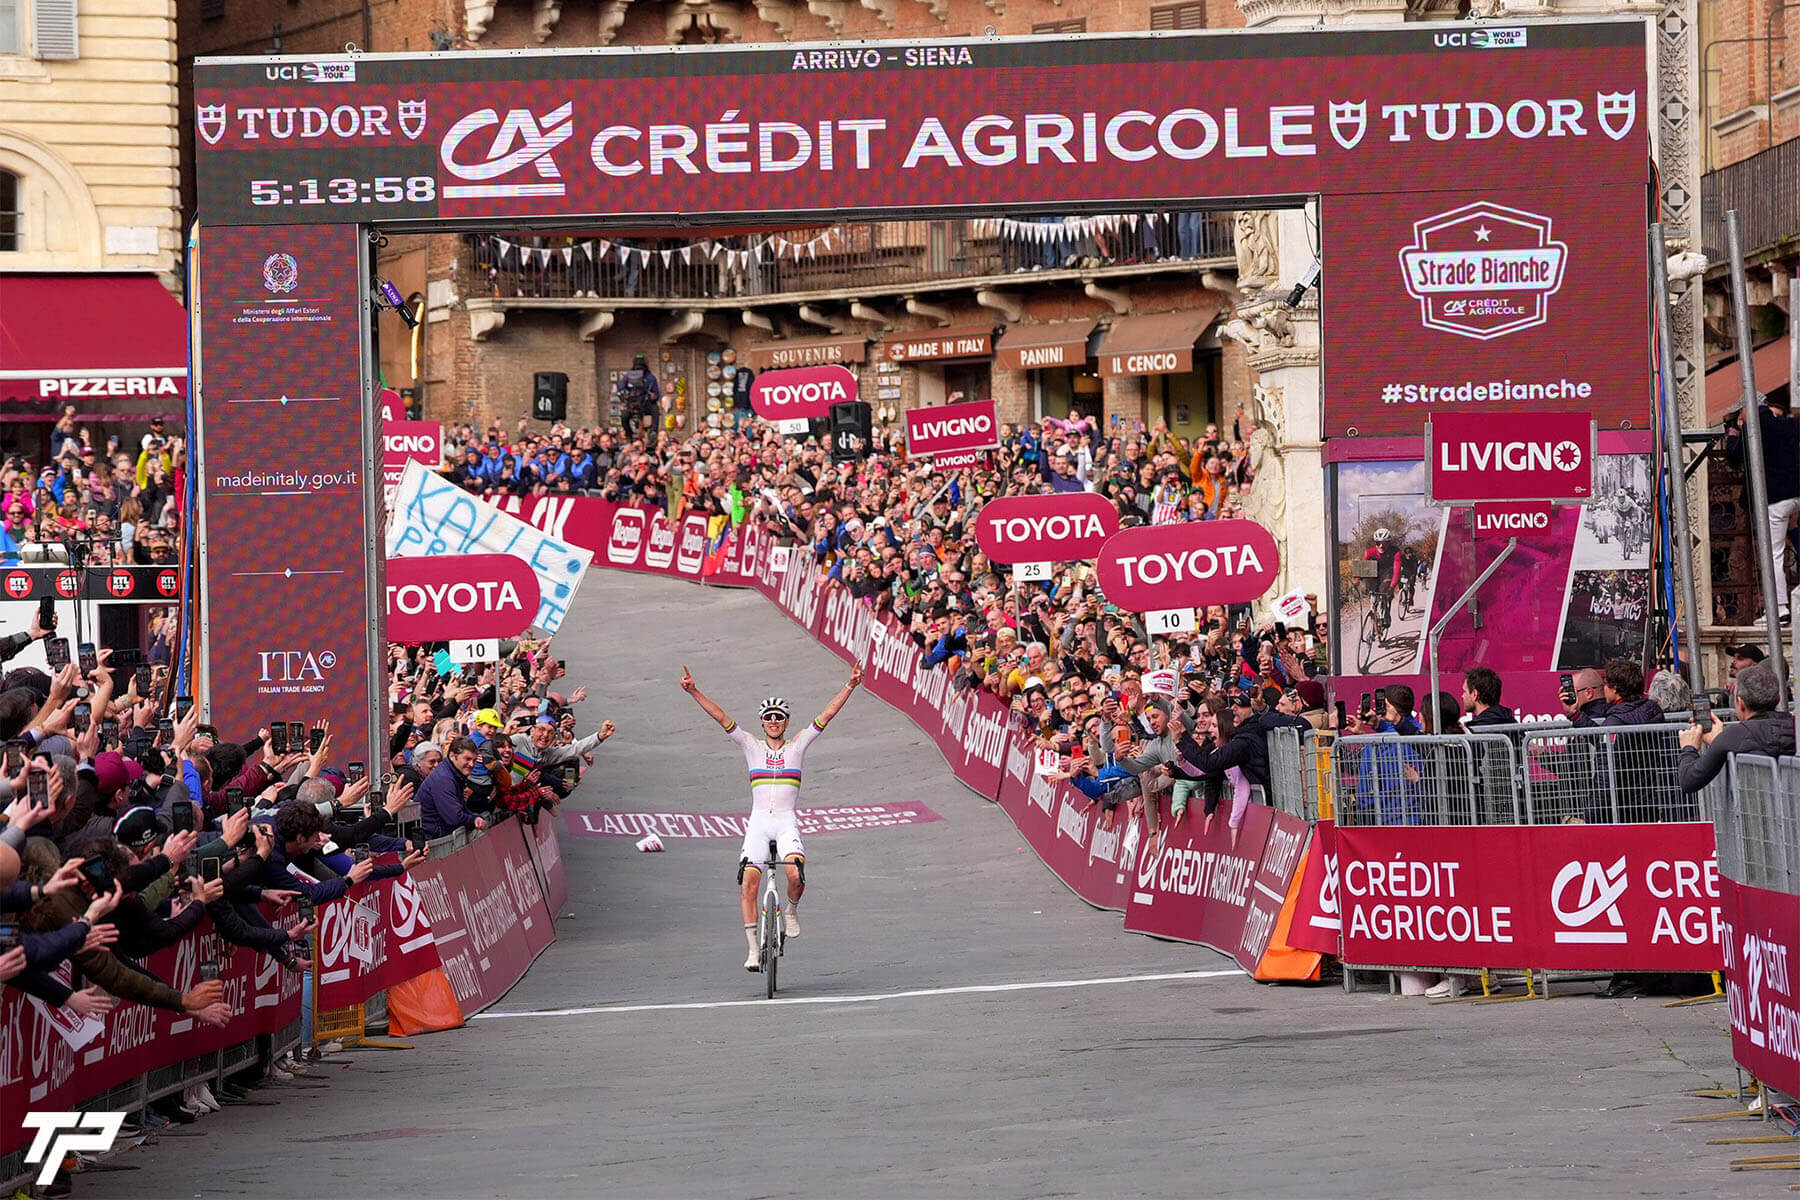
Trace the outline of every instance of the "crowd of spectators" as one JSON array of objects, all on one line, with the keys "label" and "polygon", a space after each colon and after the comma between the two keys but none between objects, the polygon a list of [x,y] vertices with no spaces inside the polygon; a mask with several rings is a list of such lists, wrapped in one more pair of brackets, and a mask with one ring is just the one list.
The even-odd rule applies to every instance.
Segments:
[{"label": "crowd of spectators", "polygon": [[16,562],[26,544],[81,544],[90,565],[162,565],[175,563],[186,471],[185,440],[168,430],[166,419],[156,418],[143,435],[106,435],[103,445],[91,426],[77,422],[74,405],[66,406],[50,433],[48,455],[41,462],[19,452],[8,455],[0,469],[0,562]]}]

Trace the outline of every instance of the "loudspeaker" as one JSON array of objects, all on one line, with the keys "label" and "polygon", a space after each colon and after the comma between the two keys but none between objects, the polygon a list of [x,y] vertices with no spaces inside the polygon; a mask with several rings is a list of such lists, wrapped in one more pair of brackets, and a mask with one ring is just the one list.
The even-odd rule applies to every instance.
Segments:
[{"label": "loudspeaker", "polygon": [[831,454],[835,461],[864,458],[871,446],[872,410],[869,404],[859,400],[833,404],[831,408]]},{"label": "loudspeaker", "polygon": [[532,412],[536,419],[547,421],[559,421],[567,418],[567,397],[568,375],[560,372],[536,372],[533,378]]}]

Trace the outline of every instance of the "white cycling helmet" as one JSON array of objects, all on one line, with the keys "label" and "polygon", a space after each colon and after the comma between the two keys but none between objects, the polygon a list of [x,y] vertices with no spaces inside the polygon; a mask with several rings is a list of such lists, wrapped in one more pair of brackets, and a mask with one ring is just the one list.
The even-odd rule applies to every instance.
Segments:
[{"label": "white cycling helmet", "polygon": [[1373,535],[1374,542],[1378,544],[1387,542],[1391,536],[1390,532],[1386,527],[1381,527],[1376,529]]},{"label": "white cycling helmet", "polygon": [[760,708],[760,717],[765,720],[772,716],[778,716],[784,719],[791,718],[791,708],[789,702],[785,698],[777,696],[771,696],[762,701]]}]

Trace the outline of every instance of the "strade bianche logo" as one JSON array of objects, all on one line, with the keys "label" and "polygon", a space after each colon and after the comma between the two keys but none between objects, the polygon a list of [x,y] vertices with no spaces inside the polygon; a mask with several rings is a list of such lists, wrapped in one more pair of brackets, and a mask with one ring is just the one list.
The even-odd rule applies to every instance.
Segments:
[{"label": "strade bianche logo", "polygon": [[[442,194],[447,198],[562,196],[566,190],[562,175],[552,152],[573,135],[572,102],[565,102],[540,118],[528,108],[509,109],[503,118],[494,108],[482,108],[461,118],[447,131],[440,147],[440,161],[451,174],[466,183],[446,185]],[[532,167],[538,179],[532,182],[489,182]],[[491,129],[485,150],[479,150],[481,139],[475,135]]]},{"label": "strade bianche logo", "polygon": [[266,289],[272,294],[280,295],[296,291],[299,281],[297,260],[291,255],[279,252],[270,255],[265,259],[262,270],[263,281]]},{"label": "strade bianche logo", "polygon": [[[1564,865],[1553,880],[1551,900],[1556,919],[1564,927],[1554,932],[1554,942],[1574,944],[1624,944],[1628,939],[1617,904],[1628,888],[1625,856],[1608,865],[1595,861],[1574,860]],[[1579,878],[1580,884],[1573,909],[1567,905],[1569,887]],[[1611,928],[1585,929],[1598,922]]]},{"label": "strade bianche logo", "polygon": [[1489,340],[1547,323],[1549,300],[1562,286],[1568,255],[1566,244],[1553,240],[1552,218],[1489,202],[1477,202],[1414,222],[1414,243],[1400,251],[1399,259],[1407,292],[1420,302],[1422,324],[1428,328],[1478,340]]}]

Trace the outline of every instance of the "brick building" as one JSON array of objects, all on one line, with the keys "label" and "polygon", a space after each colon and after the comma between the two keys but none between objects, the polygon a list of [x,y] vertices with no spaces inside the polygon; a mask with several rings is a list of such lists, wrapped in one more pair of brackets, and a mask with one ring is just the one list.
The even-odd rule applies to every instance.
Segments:
[{"label": "brick building", "polygon": [[[1230,215],[1159,212],[1096,217],[870,222],[775,230],[584,230],[394,237],[377,262],[424,318],[417,334],[386,313],[379,324],[382,377],[411,396],[428,420],[512,423],[527,411],[535,372],[567,375],[570,422],[585,426],[608,419],[613,379],[641,352],[651,361],[680,420],[692,428],[729,384],[717,357],[756,369],[787,361],[841,361],[860,371],[863,394],[888,421],[909,406],[992,396],[1008,421],[1083,411],[1197,432],[1251,400],[1251,375],[1240,344],[1218,338],[1218,320],[1235,295],[1236,260]],[[348,42],[372,51],[941,37],[1242,26],[1232,0],[1105,2],[1073,12],[1053,0],[804,0],[687,0],[449,4],[436,0],[181,0],[179,20],[184,93],[195,55],[339,52]]]},{"label": "brick building", "polygon": [[185,319],[179,303],[181,230],[177,183],[174,0],[42,0],[29,4],[0,2],[0,453],[46,454],[52,424],[67,403],[102,436],[147,428],[151,414],[181,418],[187,390]]},{"label": "brick building", "polygon": [[[1790,286],[1800,269],[1800,6],[1775,0],[1711,0],[1701,4],[1702,210],[1702,247],[1705,257],[1706,425],[1715,426],[1739,403],[1742,389],[1735,319],[1731,305],[1725,212],[1737,210],[1744,253],[1754,375],[1758,392],[1784,394],[1790,390],[1789,339],[1794,317]],[[1743,475],[1715,452],[1709,465],[1710,569],[1713,591],[1713,619],[1727,640],[1759,618],[1761,601],[1754,546],[1741,503]]]}]

